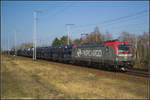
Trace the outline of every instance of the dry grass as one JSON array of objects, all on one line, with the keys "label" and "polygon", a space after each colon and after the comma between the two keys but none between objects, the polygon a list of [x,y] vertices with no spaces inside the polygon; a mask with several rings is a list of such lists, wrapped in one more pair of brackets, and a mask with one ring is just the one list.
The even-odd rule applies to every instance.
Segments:
[{"label": "dry grass", "polygon": [[43,63],[40,61],[33,61],[31,60],[33,59],[16,57],[16,59],[13,58],[15,57],[9,56],[2,56],[2,98],[131,98],[129,99],[137,98],[148,98],[148,84],[144,84],[131,81],[115,79],[101,75],[102,76],[85,71],[81,70],[76,70],[71,68],[58,66],[54,64],[47,62]]}]

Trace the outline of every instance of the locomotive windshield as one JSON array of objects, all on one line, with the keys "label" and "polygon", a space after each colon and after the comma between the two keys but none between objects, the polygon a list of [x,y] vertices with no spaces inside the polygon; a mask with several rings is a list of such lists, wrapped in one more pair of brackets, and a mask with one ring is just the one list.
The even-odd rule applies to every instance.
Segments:
[{"label": "locomotive windshield", "polygon": [[129,45],[120,45],[116,46],[118,47],[118,52],[131,52],[131,46]]}]

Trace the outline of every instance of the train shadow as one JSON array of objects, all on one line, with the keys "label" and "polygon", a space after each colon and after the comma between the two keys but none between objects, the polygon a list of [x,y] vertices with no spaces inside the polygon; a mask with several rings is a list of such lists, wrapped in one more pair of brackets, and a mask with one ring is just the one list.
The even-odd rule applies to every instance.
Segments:
[{"label": "train shadow", "polygon": [[[73,65],[86,68],[94,69],[103,71],[112,72],[122,72],[114,69],[109,68],[111,67],[100,65],[100,66],[96,64],[87,64],[87,62],[81,63],[71,63],[71,61],[62,61],[49,59],[39,58],[37,57],[36,61],[42,60],[54,62],[61,63],[69,65]],[[26,57],[29,58],[33,58],[31,57]],[[21,57],[25,57],[27,56],[23,56]]]},{"label": "train shadow", "polygon": [[104,71],[111,72],[122,72],[118,70],[116,70],[114,69],[107,66],[100,65],[102,66],[91,64],[89,65],[85,63],[84,64],[82,63],[73,63],[65,62],[61,62],[61,63],[69,65],[74,65],[80,67],[88,68],[93,69]]}]

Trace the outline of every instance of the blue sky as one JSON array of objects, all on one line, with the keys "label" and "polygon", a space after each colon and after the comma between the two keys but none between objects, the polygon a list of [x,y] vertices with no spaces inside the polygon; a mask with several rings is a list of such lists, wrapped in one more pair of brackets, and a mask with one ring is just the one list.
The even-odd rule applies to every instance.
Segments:
[{"label": "blue sky", "polygon": [[75,24],[70,29],[71,34],[70,35],[71,39],[80,38],[81,31],[82,32],[89,33],[93,31],[96,26],[98,26],[101,33],[104,34],[107,30],[115,39],[121,32],[126,31],[138,35],[149,31],[149,2],[147,1],[94,1],[96,2],[90,1],[78,1],[71,1],[69,2],[65,1],[59,2],[61,1],[43,1],[45,2],[39,1],[40,2],[35,1],[23,2],[6,1],[1,3],[2,12],[1,13],[1,26],[2,24],[1,31],[1,36],[2,40],[1,44],[3,49],[11,48],[15,43],[14,42],[14,34],[16,30],[17,45],[19,45],[24,42],[32,42],[33,38],[33,10],[37,10],[41,12],[37,14],[37,41],[38,45],[52,43],[53,39],[56,37],[60,37],[64,35],[67,35],[66,31],[66,27],[65,24]]}]

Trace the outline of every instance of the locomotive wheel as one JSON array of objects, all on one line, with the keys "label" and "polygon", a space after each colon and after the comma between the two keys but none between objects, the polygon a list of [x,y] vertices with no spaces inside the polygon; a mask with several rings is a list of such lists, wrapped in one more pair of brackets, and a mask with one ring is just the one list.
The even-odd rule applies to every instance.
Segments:
[{"label": "locomotive wheel", "polygon": [[121,67],[120,70],[122,72],[126,72],[127,70],[127,68],[125,67]]}]

